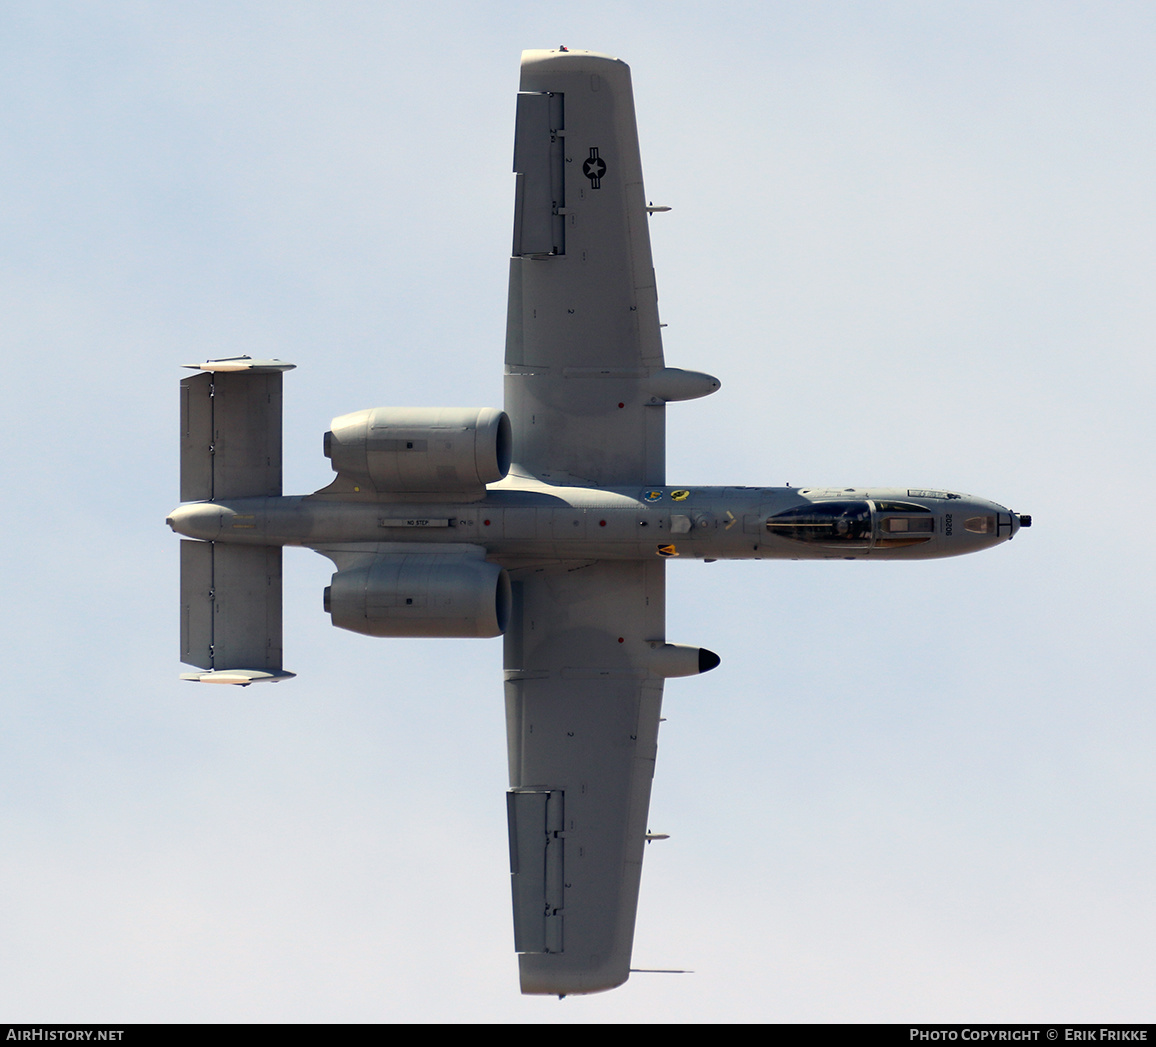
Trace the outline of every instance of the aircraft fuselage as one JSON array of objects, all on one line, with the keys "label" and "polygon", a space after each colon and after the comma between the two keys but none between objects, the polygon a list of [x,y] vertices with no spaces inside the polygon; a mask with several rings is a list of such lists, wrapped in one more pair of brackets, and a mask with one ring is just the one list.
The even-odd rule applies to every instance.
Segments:
[{"label": "aircraft fuselage", "polygon": [[1008,541],[1026,519],[993,502],[951,492],[903,488],[805,488],[699,487],[605,488],[522,486],[512,478],[489,489],[483,499],[471,502],[382,500],[380,496],[247,498],[187,503],[174,510],[167,521],[175,531],[192,538],[252,545],[317,547],[348,543],[468,544],[484,548],[487,559],[510,568],[526,561],[585,559],[632,560],[659,558],[722,559],[922,559],[961,555]]}]

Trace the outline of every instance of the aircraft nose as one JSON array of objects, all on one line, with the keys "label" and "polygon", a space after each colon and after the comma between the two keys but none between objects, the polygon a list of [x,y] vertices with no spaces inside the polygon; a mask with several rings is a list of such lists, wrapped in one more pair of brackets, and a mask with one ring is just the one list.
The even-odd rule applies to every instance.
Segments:
[{"label": "aircraft nose", "polygon": [[997,523],[995,537],[999,540],[1009,540],[1014,537],[1021,525],[1017,514],[999,505],[991,503],[996,512],[995,516]]},{"label": "aircraft nose", "polygon": [[1030,526],[1031,516],[1018,514],[997,503],[978,499],[955,501],[951,512],[946,514],[945,527],[949,542],[959,551],[968,551],[1001,543],[1012,539],[1021,527]]}]

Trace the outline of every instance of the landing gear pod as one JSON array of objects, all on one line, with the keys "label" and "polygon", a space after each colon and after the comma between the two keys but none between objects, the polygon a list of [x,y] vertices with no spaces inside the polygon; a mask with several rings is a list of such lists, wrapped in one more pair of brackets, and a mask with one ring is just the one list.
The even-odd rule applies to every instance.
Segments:
[{"label": "landing gear pod", "polygon": [[337,472],[371,487],[378,493],[416,494],[423,493],[453,493],[480,497],[486,485],[504,479],[510,467],[512,443],[511,426],[506,413],[497,409],[413,408],[378,408],[351,413],[334,419],[331,430],[324,435],[324,452]]},{"label": "landing gear pod", "polygon": [[651,646],[651,652],[647,660],[649,669],[654,675],[666,678],[690,676],[709,671],[720,664],[720,656],[707,649],[687,645],[653,642]]}]

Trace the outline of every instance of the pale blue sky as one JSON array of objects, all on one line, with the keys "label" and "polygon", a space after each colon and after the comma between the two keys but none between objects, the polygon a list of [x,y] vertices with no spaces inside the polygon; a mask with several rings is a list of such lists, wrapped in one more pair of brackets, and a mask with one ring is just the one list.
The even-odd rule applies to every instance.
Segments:
[{"label": "pale blue sky", "polygon": [[[1151,1020],[1156,716],[1151,675],[1153,389],[1156,12],[1133,3],[489,3],[43,3],[0,10],[0,295],[5,497],[4,699],[0,711],[0,1016],[17,1021],[955,1021]],[[498,641],[376,641],[331,629],[320,602],[331,564],[303,550],[286,553],[286,664],[299,678],[278,688],[200,689],[177,680],[177,543],[162,521],[175,502],[178,364],[244,352],[295,361],[286,381],[286,491],[301,493],[328,482],[320,437],[335,414],[385,404],[498,406],[513,185],[510,162],[519,50],[565,44],[615,53],[632,65],[648,197],[675,208],[651,222],[668,363],[718,374],[722,391],[668,411],[672,483],[912,484],[974,492],[1035,516],[1035,528],[982,556],[926,564],[672,564],[668,637],[720,652],[718,671],[669,684],[650,824],[673,838],[647,850],[634,963],[695,969],[693,976],[640,976],[608,996],[563,1001],[520,998],[511,938],[504,798],[506,759]]]}]

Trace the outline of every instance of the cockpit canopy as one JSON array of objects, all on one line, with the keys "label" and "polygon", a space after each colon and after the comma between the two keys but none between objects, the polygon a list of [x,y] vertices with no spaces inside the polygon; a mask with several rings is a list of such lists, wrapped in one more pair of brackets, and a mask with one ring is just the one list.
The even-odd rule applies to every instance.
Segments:
[{"label": "cockpit canopy", "polygon": [[890,548],[921,544],[931,540],[935,527],[932,510],[918,504],[898,501],[838,500],[817,502],[792,508],[776,514],[767,520],[767,531],[774,536],[822,546],[831,546],[846,550],[855,549],[869,550],[872,546]]},{"label": "cockpit canopy", "polygon": [[913,503],[896,501],[875,501],[875,506],[877,521],[875,547],[894,548],[921,544],[930,540],[934,532],[934,516],[929,508]]},{"label": "cockpit canopy", "polygon": [[767,531],[773,535],[804,542],[828,545],[835,544],[843,548],[870,548],[872,533],[872,517],[871,504],[867,501],[829,501],[800,506],[778,513],[767,520]]}]

